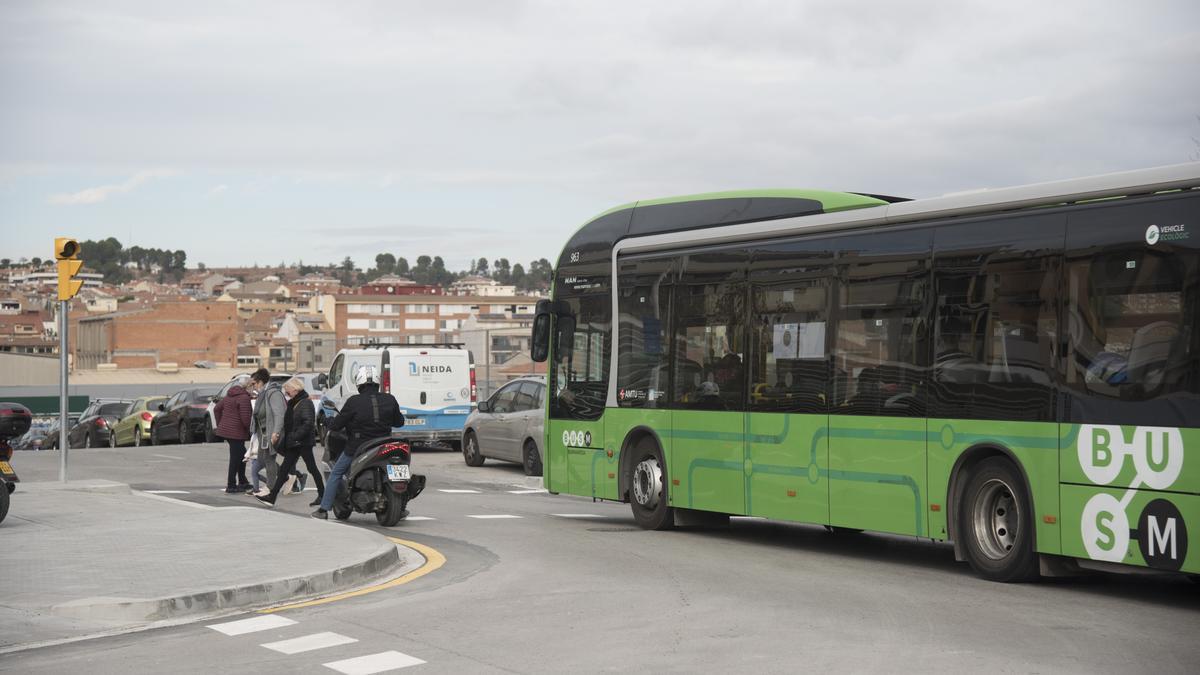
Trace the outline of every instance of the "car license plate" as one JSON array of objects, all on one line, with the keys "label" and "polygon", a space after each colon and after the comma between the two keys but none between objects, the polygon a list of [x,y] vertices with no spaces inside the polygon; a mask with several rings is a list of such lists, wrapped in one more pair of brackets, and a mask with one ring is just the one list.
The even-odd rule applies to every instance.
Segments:
[{"label": "car license plate", "polygon": [[419,417],[411,417],[405,419],[405,425],[425,425],[427,419]]},{"label": "car license plate", "polygon": [[388,479],[392,481],[406,481],[410,479],[410,465],[392,465],[388,464],[387,469]]},{"label": "car license plate", "polygon": [[13,475],[15,473],[8,462],[4,461],[0,461],[0,473],[3,473],[5,475]]}]

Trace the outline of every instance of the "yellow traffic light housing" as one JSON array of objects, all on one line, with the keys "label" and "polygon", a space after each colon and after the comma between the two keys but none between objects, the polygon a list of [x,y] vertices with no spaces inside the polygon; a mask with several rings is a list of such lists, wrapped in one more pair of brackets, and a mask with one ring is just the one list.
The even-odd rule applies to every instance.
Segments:
[{"label": "yellow traffic light housing", "polygon": [[57,237],[55,241],[55,257],[58,261],[57,265],[58,279],[58,300],[68,300],[74,297],[79,291],[83,284],[82,280],[73,278],[81,271],[82,262],[79,258],[80,248],[79,243],[74,238],[64,237]]}]

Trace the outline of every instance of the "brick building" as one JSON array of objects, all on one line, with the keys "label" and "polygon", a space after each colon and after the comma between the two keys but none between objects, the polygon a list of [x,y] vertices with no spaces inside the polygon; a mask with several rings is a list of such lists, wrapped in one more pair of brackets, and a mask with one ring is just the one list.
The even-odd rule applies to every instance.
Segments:
[{"label": "brick building", "polygon": [[181,367],[191,367],[198,361],[213,361],[220,365],[236,365],[239,322],[234,304],[217,302],[164,302],[150,308],[116,313],[71,321],[72,327],[68,337],[76,369],[93,369],[102,363],[114,363],[120,368],[152,368],[163,362],[175,362]]}]

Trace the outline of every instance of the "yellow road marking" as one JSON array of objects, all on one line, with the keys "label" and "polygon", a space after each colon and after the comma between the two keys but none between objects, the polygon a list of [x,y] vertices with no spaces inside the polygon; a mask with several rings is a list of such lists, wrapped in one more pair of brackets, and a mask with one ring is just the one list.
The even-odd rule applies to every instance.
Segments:
[{"label": "yellow road marking", "polygon": [[309,601],[273,607],[257,611],[265,614],[320,605],[355,597],[403,585],[432,572],[440,568],[446,561],[444,555],[432,548],[419,543],[392,537],[386,537],[392,542],[415,549],[425,557],[426,561],[424,565],[402,576],[380,584],[348,592]]}]

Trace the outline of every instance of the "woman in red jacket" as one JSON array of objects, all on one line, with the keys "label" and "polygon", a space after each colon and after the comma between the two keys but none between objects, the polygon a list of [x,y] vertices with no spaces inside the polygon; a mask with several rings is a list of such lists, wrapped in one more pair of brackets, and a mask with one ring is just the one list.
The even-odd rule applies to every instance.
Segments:
[{"label": "woman in red jacket", "polygon": [[225,397],[215,405],[214,414],[217,423],[216,434],[227,441],[229,448],[229,461],[226,493],[236,493],[250,491],[251,486],[245,474],[245,465],[243,460],[246,452],[246,442],[251,436],[252,405],[250,397],[244,387],[249,381],[248,376],[241,376],[234,386],[230,387]]}]

